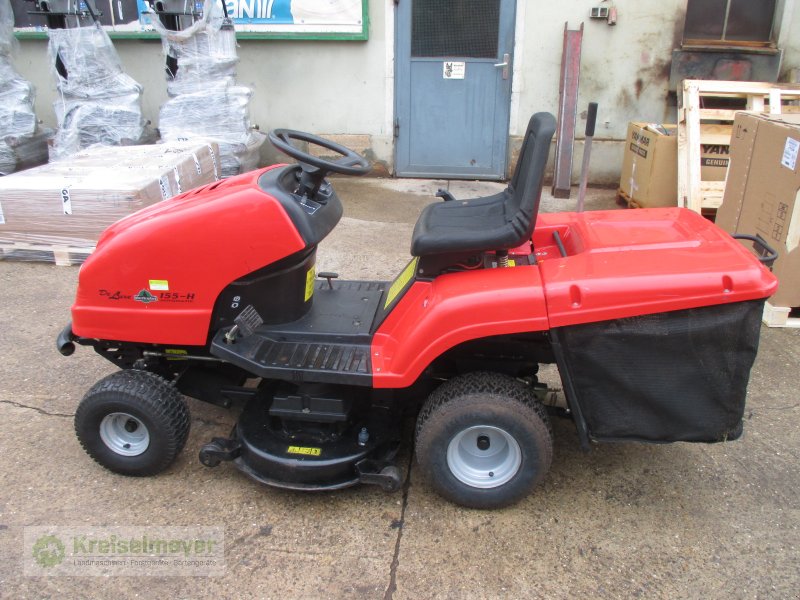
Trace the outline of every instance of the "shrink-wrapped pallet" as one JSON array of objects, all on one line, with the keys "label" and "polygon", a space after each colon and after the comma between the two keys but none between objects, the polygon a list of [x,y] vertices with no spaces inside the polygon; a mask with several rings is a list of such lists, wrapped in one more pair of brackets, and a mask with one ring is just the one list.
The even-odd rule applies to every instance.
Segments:
[{"label": "shrink-wrapped pallet", "polygon": [[251,127],[249,116],[249,103],[252,92],[248,87],[237,85],[235,80],[237,59],[236,36],[232,25],[225,20],[220,3],[216,0],[206,0],[203,9],[203,17],[186,30],[172,31],[164,28],[158,19],[153,19],[153,25],[161,36],[165,54],[178,66],[175,72],[168,75],[167,88],[170,99],[160,108],[159,129],[163,141],[191,139],[213,139],[220,147],[222,176],[229,176],[257,168],[259,160],[259,150],[266,136]]},{"label": "shrink-wrapped pallet", "polygon": [[48,57],[57,90],[54,106],[58,127],[50,158],[60,159],[93,145],[133,145],[147,142],[150,136],[141,113],[141,86],[123,71],[116,51],[107,33],[98,24],[82,27],[49,30]]},{"label": "shrink-wrapped pallet", "polygon": [[212,143],[181,142],[129,147],[94,147],[78,152],[67,161],[57,161],[0,178],[0,248],[6,255],[40,246],[63,248],[91,248],[105,229],[119,219],[147,206],[218,179],[220,171],[217,145]]},{"label": "shrink-wrapped pallet", "polygon": [[47,162],[47,139],[52,136],[52,130],[40,130],[33,107],[35,92],[33,85],[24,79],[11,65],[11,54],[15,47],[13,33],[14,20],[9,0],[0,0],[0,175],[6,175],[23,168]]}]

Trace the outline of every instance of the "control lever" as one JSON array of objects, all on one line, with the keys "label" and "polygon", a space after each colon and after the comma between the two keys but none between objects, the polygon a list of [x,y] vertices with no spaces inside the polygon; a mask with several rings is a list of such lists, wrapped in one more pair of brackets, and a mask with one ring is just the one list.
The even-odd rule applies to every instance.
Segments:
[{"label": "control lever", "polygon": [[235,343],[237,335],[241,335],[243,337],[247,337],[253,334],[255,330],[263,324],[263,320],[252,305],[249,305],[241,311],[234,320],[234,325],[225,335],[226,343],[230,344]]},{"label": "control lever", "polygon": [[436,192],[435,196],[441,198],[445,201],[453,201],[457,199],[447,190],[441,188]]},{"label": "control lever", "polygon": [[327,280],[330,290],[333,290],[332,279],[336,279],[339,277],[339,273],[329,272],[321,272],[316,275],[320,278],[323,278]]}]

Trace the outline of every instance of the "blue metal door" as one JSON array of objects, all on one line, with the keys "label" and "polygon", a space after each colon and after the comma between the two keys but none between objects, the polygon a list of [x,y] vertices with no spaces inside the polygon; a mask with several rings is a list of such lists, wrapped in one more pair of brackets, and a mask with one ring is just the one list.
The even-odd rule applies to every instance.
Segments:
[{"label": "blue metal door", "polygon": [[399,0],[397,17],[395,98],[396,174],[400,176],[499,179],[505,176],[507,154],[511,83],[515,0]]}]

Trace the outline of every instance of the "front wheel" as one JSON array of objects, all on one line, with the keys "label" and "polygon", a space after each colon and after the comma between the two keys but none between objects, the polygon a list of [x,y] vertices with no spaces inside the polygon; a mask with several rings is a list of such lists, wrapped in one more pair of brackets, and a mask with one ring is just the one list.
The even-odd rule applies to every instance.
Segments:
[{"label": "front wheel", "polygon": [[491,509],[510,505],[525,497],[543,478],[551,465],[553,446],[551,429],[545,409],[536,399],[532,389],[516,379],[496,373],[472,373],[454,378],[440,386],[425,403],[418,418],[416,433],[416,456],[421,469],[440,495],[453,502],[471,508]]},{"label": "front wheel", "polygon": [[138,370],[124,370],[112,374],[101,380],[89,390],[77,408],[74,422],[77,436],[85,451],[99,464],[116,473],[132,476],[145,476],[157,474],[167,468],[182,450],[188,436],[190,422],[188,409],[180,393],[164,379],[152,373]]}]

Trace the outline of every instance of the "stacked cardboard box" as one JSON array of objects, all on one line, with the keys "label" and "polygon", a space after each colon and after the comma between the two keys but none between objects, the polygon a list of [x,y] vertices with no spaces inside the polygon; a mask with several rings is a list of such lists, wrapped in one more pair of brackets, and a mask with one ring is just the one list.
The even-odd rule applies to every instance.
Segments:
[{"label": "stacked cardboard box", "polygon": [[620,194],[626,198],[630,204],[641,207],[677,206],[677,125],[661,125],[631,122],[628,127],[619,190]]},{"label": "stacked cardboard box", "polygon": [[780,280],[779,290],[769,301],[773,306],[788,307],[800,307],[800,115],[766,115],[738,113],[734,122],[731,146],[731,160],[723,202],[717,213],[716,224],[730,233],[759,235],[780,253],[773,270]]},{"label": "stacked cardboard box", "polygon": [[145,146],[119,147],[96,147],[81,151],[67,160],[59,161],[0,178],[0,247],[12,248],[21,244],[41,244],[57,247],[92,247],[104,229],[121,218],[147,206],[204,184],[212,182],[219,178],[218,151],[216,144],[200,143],[195,141]]},{"label": "stacked cardboard box", "polygon": [[[643,207],[678,206],[678,146],[677,125],[630,122],[628,127],[619,189],[619,193],[632,205]],[[703,181],[725,181],[729,155],[730,125],[701,125],[701,177]]]},{"label": "stacked cardboard box", "polygon": [[707,124],[701,123],[700,127],[701,147],[700,165],[701,181],[716,182],[725,181],[729,164],[730,152],[730,142],[733,128],[728,124]]}]

